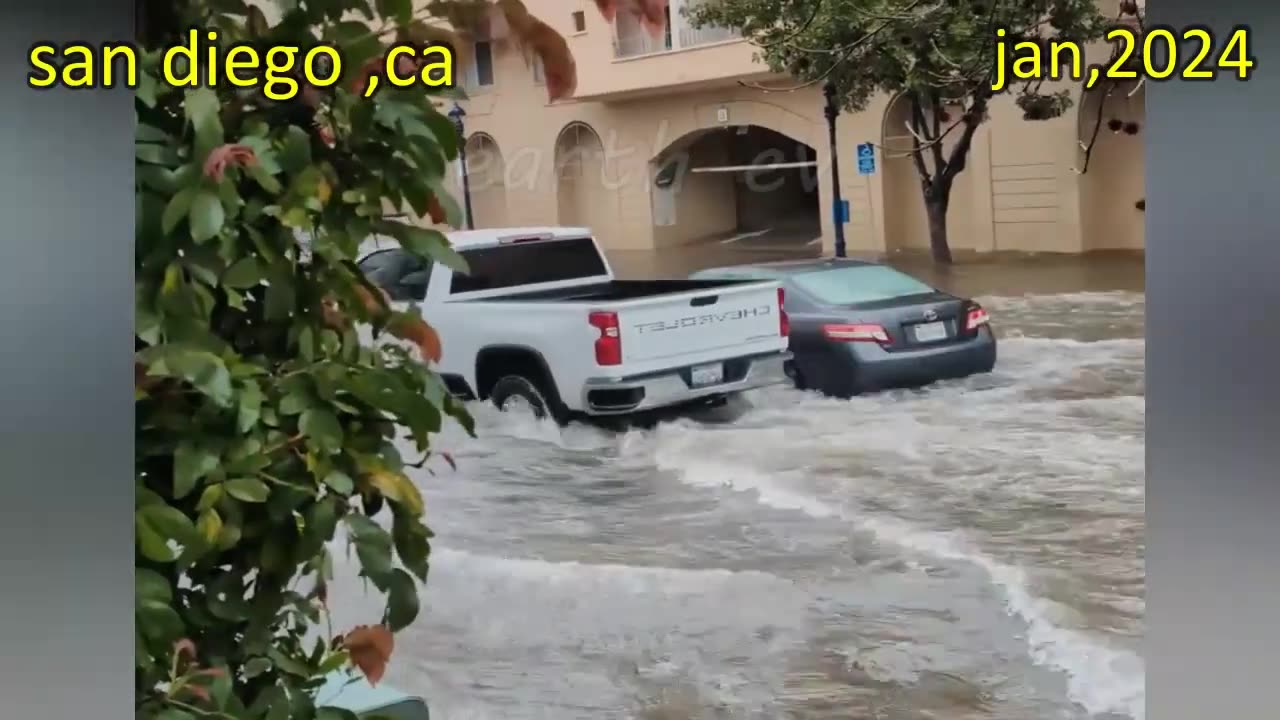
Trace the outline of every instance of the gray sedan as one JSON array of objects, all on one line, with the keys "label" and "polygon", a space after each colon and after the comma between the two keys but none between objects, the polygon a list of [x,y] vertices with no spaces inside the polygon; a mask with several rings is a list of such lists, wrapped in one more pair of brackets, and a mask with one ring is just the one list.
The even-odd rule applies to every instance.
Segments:
[{"label": "gray sedan", "polygon": [[710,279],[773,279],[780,282],[785,293],[784,308],[790,319],[790,349],[795,358],[788,371],[797,386],[844,398],[862,393],[892,388],[923,386],[938,380],[990,372],[996,363],[996,342],[986,311],[975,301],[947,294],[886,265],[859,260],[828,258],[715,268],[695,273],[692,277]]}]

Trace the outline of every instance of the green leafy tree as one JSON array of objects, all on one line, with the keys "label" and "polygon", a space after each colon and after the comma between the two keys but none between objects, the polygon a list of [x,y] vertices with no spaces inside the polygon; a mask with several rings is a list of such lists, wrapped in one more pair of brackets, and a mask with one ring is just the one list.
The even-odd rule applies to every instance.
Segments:
[{"label": "green leafy tree", "polygon": [[[933,257],[944,264],[952,261],[946,222],[950,196],[956,177],[964,170],[974,134],[987,117],[989,105],[996,95],[1011,92],[1028,120],[1043,120],[1061,115],[1072,105],[1067,91],[1042,93],[1043,81],[1012,82],[996,91],[998,69],[1011,78],[1010,67],[1021,57],[1031,57],[1030,49],[1014,50],[1018,43],[1029,42],[1039,48],[1047,70],[1049,43],[1067,41],[1085,43],[1100,38],[1106,25],[1093,0],[768,0],[708,0],[692,10],[691,21],[738,28],[761,49],[757,55],[776,72],[790,73],[806,85],[827,84],[843,108],[860,112],[876,94],[887,93],[908,104],[910,148],[906,149],[918,171],[928,222]],[[997,43],[997,29],[1005,29],[1003,53]]]},{"label": "green leafy tree", "polygon": [[[435,226],[458,221],[457,209],[442,184],[457,151],[456,131],[437,105],[442,97],[427,88],[360,93],[385,64],[386,47],[393,41],[436,42],[452,31],[501,20],[515,39],[543,57],[551,99],[572,95],[576,74],[564,40],[516,1],[433,3],[431,12],[456,24],[451,31],[417,16],[411,0],[293,0],[277,2],[276,22],[241,0],[141,0],[136,10],[144,76],[136,94],[136,248],[135,689],[137,718],[271,720],[345,717],[341,711],[315,707],[313,692],[325,674],[351,666],[376,684],[392,656],[395,632],[412,623],[419,611],[419,591],[428,574],[432,533],[424,522],[424,499],[405,471],[433,461],[432,437],[449,421],[472,431],[472,421],[430,368],[441,352],[438,337],[416,309],[394,311],[354,265],[358,248],[371,235],[391,236],[410,251],[465,272],[465,263]],[[296,96],[272,101],[258,88],[182,89],[160,82],[163,48],[186,42],[191,27],[217,31],[222,45],[312,47],[323,42],[342,48],[344,72],[337,86],[311,87],[295,72]],[[342,534],[353,544],[359,576],[386,600],[382,615],[336,634],[327,622],[327,586],[335,574],[330,542]],[[400,338],[398,343],[363,342],[361,327]],[[636,3],[626,11],[651,17],[653,3]],[[416,447],[412,458],[400,455],[398,439]]]}]

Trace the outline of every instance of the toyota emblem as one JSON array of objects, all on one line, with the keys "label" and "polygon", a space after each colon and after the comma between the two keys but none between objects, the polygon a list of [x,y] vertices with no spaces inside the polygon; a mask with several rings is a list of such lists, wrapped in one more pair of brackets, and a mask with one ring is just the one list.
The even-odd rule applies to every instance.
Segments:
[{"label": "toyota emblem", "polygon": [[924,311],[924,320],[929,321],[933,321],[937,319],[938,315],[935,309],[929,308]]}]

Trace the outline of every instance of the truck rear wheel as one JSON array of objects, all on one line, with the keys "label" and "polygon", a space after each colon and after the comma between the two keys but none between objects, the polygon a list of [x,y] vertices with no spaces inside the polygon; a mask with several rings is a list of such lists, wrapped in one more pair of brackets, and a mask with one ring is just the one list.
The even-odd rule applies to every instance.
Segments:
[{"label": "truck rear wheel", "polygon": [[500,378],[494,385],[489,396],[490,401],[501,411],[513,410],[524,404],[537,419],[551,418],[561,425],[566,424],[566,413],[549,401],[543,392],[533,381],[518,375],[508,375]]}]

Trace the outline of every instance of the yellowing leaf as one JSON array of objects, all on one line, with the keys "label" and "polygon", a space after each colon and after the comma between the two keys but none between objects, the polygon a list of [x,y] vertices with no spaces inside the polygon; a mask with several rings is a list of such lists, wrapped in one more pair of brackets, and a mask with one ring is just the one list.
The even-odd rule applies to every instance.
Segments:
[{"label": "yellowing leaf", "polygon": [[181,266],[177,263],[171,263],[166,269],[161,289],[162,294],[168,296],[172,295],[177,292],[184,278]]},{"label": "yellowing leaf", "polygon": [[328,202],[332,195],[332,187],[327,178],[321,177],[318,182],[316,190],[316,195],[321,205],[327,205]]},{"label": "yellowing leaf", "polygon": [[223,521],[215,509],[208,509],[200,514],[197,523],[197,529],[204,540],[211,545],[215,545],[221,534],[223,526]]},{"label": "yellowing leaf", "polygon": [[365,480],[385,497],[399,505],[414,515],[421,515],[424,511],[424,500],[419,490],[405,474],[382,469],[378,469],[366,475]]}]

